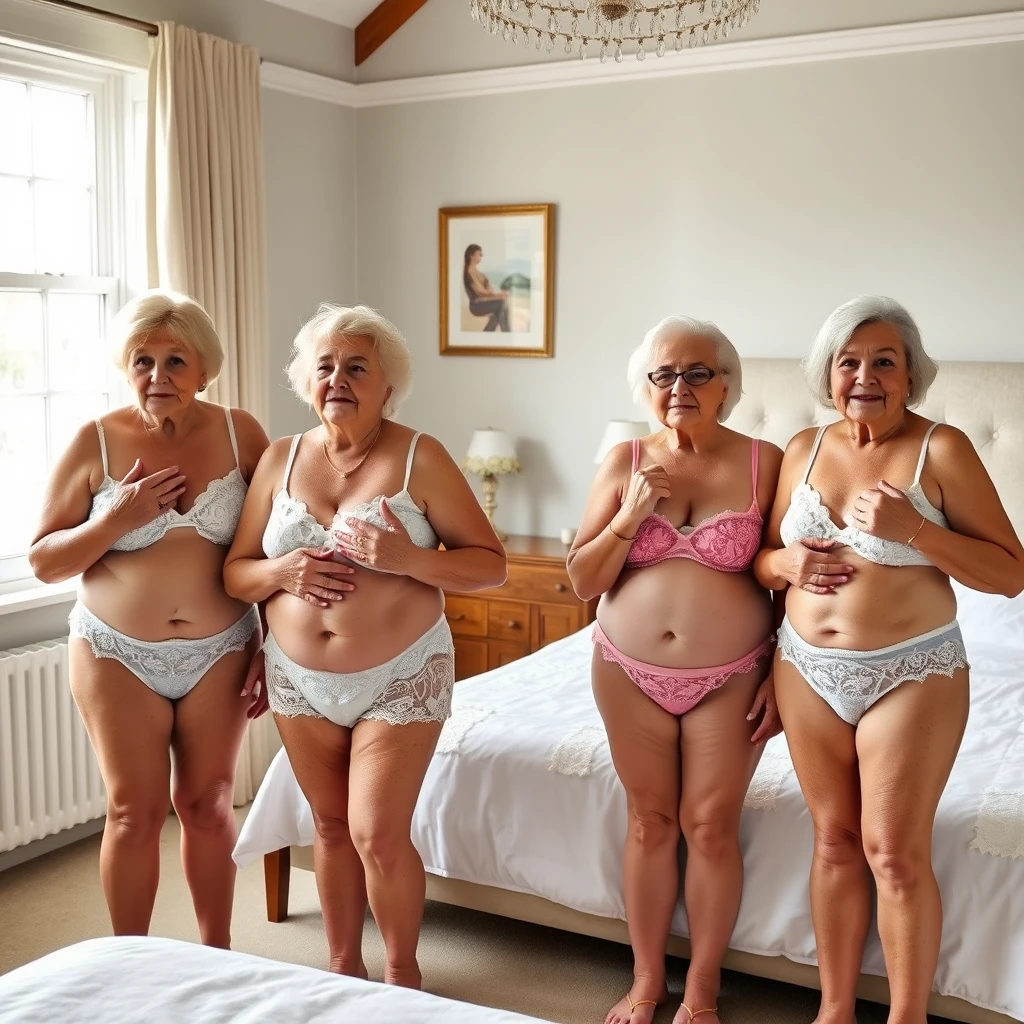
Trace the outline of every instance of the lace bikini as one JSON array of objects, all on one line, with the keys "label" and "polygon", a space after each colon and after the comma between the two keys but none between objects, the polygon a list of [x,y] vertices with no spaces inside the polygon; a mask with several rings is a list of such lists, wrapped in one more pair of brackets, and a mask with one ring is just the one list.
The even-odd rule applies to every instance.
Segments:
[{"label": "lace bikini", "polygon": [[[449,717],[454,679],[454,644],[446,618],[442,615],[438,622],[397,656],[372,668],[350,674],[304,668],[287,655],[271,632],[264,644],[268,699],[272,711],[286,717],[302,716],[324,718],[349,729],[360,720],[380,720],[396,726],[417,722],[443,722]],[[317,521],[302,502],[288,493],[289,476],[302,435],[293,438],[280,489],[274,497],[263,539],[263,550],[268,558],[280,557],[298,548],[333,546],[332,531],[350,531],[344,520],[353,517],[386,529],[379,510],[380,497],[347,510],[337,510],[329,530]],[[417,547],[436,548],[439,541],[426,516],[418,507],[408,491],[418,434],[413,435],[408,454],[403,489],[386,501]]]},{"label": "lace bikini", "polygon": [[[921,682],[935,674],[951,678],[958,669],[970,668],[960,628],[956,621],[888,647],[872,651],[816,647],[802,640],[786,617],[778,631],[779,657],[794,664],[808,683],[844,721],[854,726],[875,702],[905,681]],[[909,544],[879,538],[851,526],[837,527],[817,491],[809,485],[808,478],[827,425],[818,430],[801,483],[794,489],[790,505],[779,527],[782,540],[786,546],[804,538],[832,539],[875,564],[891,566],[926,566],[933,563]],[[928,502],[920,483],[930,437],[937,424],[933,423],[925,434],[912,484],[903,492],[916,510],[927,520],[943,528],[949,528],[945,515]]]},{"label": "lace bikini", "polygon": [[[643,568],[671,558],[688,558],[718,571],[739,572],[748,570],[760,547],[763,523],[757,500],[759,443],[753,440],[751,452],[752,502],[744,511],[728,510],[715,514],[694,527],[677,529],[661,514],[651,514],[642,522],[633,539],[625,563],[626,568]],[[747,654],[727,664],[695,669],[672,669],[643,662],[625,655],[609,639],[599,623],[595,622],[592,637],[605,660],[619,665],[630,679],[648,696],[671,715],[683,715],[692,709],[709,693],[723,685],[733,675],[749,672],[767,655],[774,643],[771,636]],[[632,447],[632,473],[637,471],[640,456],[639,440],[634,439]]]},{"label": "lace bikini", "polygon": [[[152,690],[169,700],[176,700],[186,695],[220,658],[231,652],[244,649],[254,633],[261,628],[258,610],[253,605],[236,622],[220,633],[200,639],[175,638],[161,641],[142,641],[117,631],[96,616],[79,599],[69,615],[70,637],[86,640],[95,658],[112,658],[122,664]],[[238,450],[230,410],[225,409],[227,427],[236,465],[228,474],[211,482],[184,514],[171,509],[147,524],[122,536],[109,549],[130,552],[141,550],[161,540],[171,529],[189,527],[214,544],[229,546],[232,542],[248,486],[240,472]],[[101,423],[97,422],[104,479],[93,498],[88,519],[93,519],[105,513],[112,504],[116,483],[110,475],[104,433]]]}]

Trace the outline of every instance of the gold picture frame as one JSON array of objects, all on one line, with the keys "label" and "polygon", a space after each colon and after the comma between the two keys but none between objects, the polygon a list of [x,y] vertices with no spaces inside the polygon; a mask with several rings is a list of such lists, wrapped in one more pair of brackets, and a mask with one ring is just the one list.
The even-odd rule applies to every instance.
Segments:
[{"label": "gold picture frame", "polygon": [[554,313],[554,204],[521,204],[440,208],[439,213],[439,294],[440,354],[447,355],[552,358]]}]

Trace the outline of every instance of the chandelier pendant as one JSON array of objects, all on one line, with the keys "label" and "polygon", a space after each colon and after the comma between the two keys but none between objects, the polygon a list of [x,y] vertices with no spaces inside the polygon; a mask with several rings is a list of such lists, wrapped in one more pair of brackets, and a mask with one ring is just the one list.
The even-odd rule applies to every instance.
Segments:
[{"label": "chandelier pendant", "polygon": [[568,55],[576,50],[580,59],[585,59],[593,47],[603,63],[611,54],[618,63],[623,60],[623,47],[634,50],[638,60],[644,60],[649,49],[661,58],[669,46],[678,51],[726,38],[734,29],[743,27],[759,11],[759,0],[672,0],[668,2],[646,0],[469,0],[471,17],[487,31],[515,45],[522,41],[551,52],[560,44]]}]

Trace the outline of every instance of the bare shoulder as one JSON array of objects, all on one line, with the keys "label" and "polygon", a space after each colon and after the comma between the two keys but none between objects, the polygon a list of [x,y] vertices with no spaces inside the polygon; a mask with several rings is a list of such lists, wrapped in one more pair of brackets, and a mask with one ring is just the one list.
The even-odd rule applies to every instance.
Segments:
[{"label": "bare shoulder", "polygon": [[937,423],[931,435],[928,445],[928,459],[945,461],[955,459],[961,459],[965,456],[977,456],[977,452],[973,443],[962,429],[944,423]]},{"label": "bare shoulder", "polygon": [[816,426],[811,426],[798,431],[787,444],[784,454],[785,459],[796,459],[809,456],[813,444],[820,428]]},{"label": "bare shoulder", "polygon": [[422,432],[418,432],[406,427],[401,427],[408,434],[408,442],[411,446],[413,438],[416,437],[416,449],[414,455],[414,466],[427,466],[434,469],[455,464],[454,458],[445,446],[435,436]]},{"label": "bare shoulder", "polygon": [[236,437],[241,461],[251,473],[255,470],[263,453],[269,445],[269,439],[261,423],[250,413],[243,409],[233,407],[228,410]]}]

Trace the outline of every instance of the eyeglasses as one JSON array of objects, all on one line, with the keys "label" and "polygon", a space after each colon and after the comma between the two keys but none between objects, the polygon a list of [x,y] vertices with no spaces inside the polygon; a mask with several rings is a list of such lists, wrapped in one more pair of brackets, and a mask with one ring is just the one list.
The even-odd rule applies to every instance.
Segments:
[{"label": "eyeglasses", "polygon": [[671,388],[680,377],[690,386],[697,387],[708,383],[717,373],[713,370],[704,366],[695,366],[680,372],[664,369],[653,371],[648,374],[648,379],[657,387],[663,389]]}]

